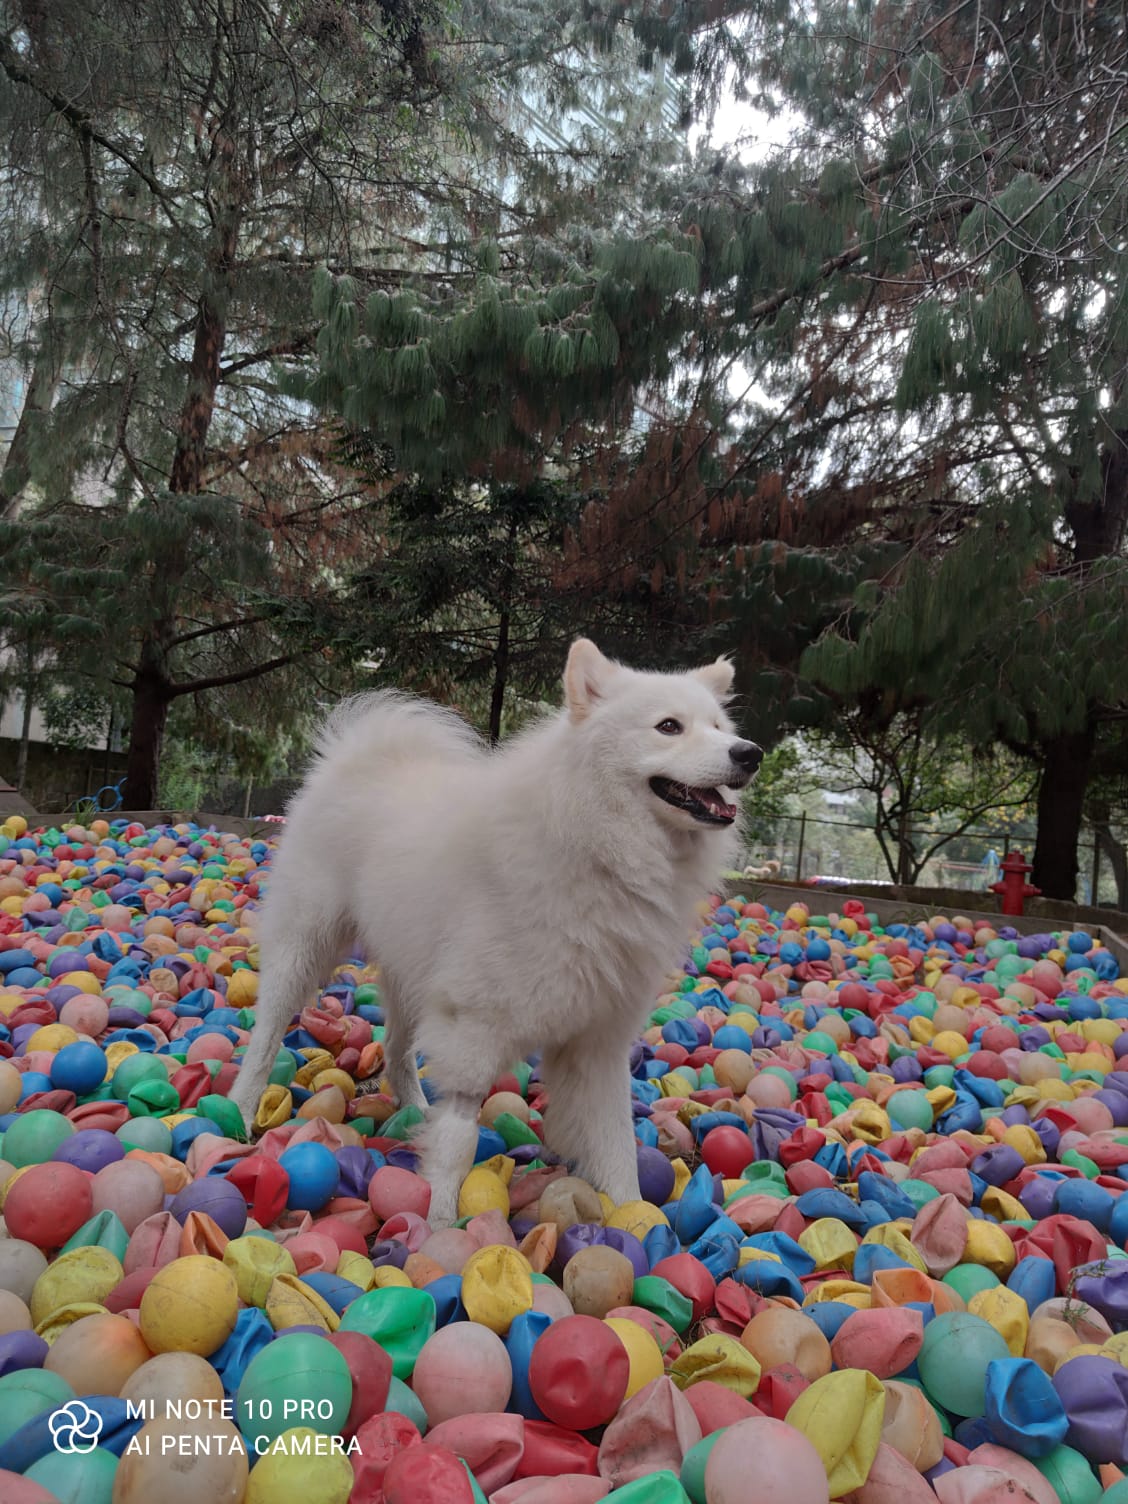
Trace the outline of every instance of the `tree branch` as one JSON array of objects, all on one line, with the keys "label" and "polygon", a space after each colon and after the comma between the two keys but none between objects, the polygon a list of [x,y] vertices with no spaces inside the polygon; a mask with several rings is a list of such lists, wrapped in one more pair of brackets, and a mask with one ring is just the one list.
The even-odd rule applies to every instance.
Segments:
[{"label": "tree branch", "polygon": [[249,668],[224,675],[210,677],[171,685],[169,689],[168,698],[173,699],[211,689],[239,684],[264,675],[295,662],[306,655],[300,652],[280,656]]}]

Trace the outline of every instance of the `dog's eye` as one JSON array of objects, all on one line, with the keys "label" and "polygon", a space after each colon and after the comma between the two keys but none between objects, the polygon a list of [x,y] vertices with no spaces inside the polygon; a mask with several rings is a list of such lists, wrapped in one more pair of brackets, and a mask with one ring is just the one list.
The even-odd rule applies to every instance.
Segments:
[{"label": "dog's eye", "polygon": [[662,734],[671,736],[681,734],[683,730],[683,726],[675,718],[666,718],[658,723],[655,729]]}]

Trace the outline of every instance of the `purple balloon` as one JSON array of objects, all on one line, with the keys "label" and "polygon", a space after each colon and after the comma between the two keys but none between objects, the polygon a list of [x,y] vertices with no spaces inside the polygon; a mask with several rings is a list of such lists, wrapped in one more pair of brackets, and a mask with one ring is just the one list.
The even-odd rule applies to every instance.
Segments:
[{"label": "purple balloon", "polygon": [[1059,1179],[1041,1175],[1034,1175],[1022,1189],[1018,1198],[1030,1217],[1041,1220],[1051,1215],[1055,1192],[1060,1183]]},{"label": "purple balloon", "polygon": [[1101,1102],[1108,1108],[1113,1117],[1114,1125],[1118,1127],[1128,1127],[1128,1094],[1114,1089],[1101,1089],[1092,1094],[1092,1098]]},{"label": "purple balloon", "polygon": [[1061,1366],[1053,1376],[1052,1382],[1066,1411],[1070,1424],[1066,1442],[1083,1453],[1090,1462],[1115,1464],[1122,1467],[1128,1464],[1128,1370],[1114,1360],[1095,1355],[1076,1357]]},{"label": "purple balloon", "polygon": [[361,1199],[366,1198],[368,1186],[377,1167],[372,1158],[366,1150],[358,1145],[350,1145],[336,1151],[335,1156],[340,1167],[340,1180],[338,1190],[340,1196]]},{"label": "purple balloon", "polygon": [[0,1335],[0,1378],[10,1373],[26,1369],[41,1368],[49,1350],[49,1346],[44,1339],[27,1328]]},{"label": "purple balloon", "polygon": [[1082,1274],[1076,1279],[1074,1287],[1077,1298],[1089,1304],[1107,1320],[1115,1332],[1123,1331],[1128,1324],[1128,1261],[1118,1260],[1107,1266],[1107,1272]]},{"label": "purple balloon", "polygon": [[923,1078],[923,1069],[913,1056],[902,1056],[893,1062],[891,1072],[894,1080],[900,1083],[919,1081]]},{"label": "purple balloon", "polygon": [[994,1187],[999,1187],[1016,1178],[1025,1166],[1025,1161],[1018,1151],[1009,1145],[1001,1143],[992,1146],[975,1157],[969,1164],[969,1170]]},{"label": "purple balloon", "polygon": [[641,1198],[654,1205],[661,1206],[668,1201],[675,1183],[675,1172],[671,1162],[663,1152],[654,1146],[638,1144],[636,1148]]},{"label": "purple balloon", "polygon": [[220,1176],[207,1176],[187,1186],[173,1198],[169,1208],[175,1218],[183,1225],[191,1212],[204,1213],[212,1218],[228,1238],[235,1239],[243,1233],[247,1218],[247,1205],[241,1192],[229,1181]]},{"label": "purple balloon", "polygon": [[410,1253],[406,1244],[393,1239],[377,1240],[370,1250],[369,1258],[375,1268],[392,1266],[402,1269]]},{"label": "purple balloon", "polygon": [[68,1163],[91,1173],[96,1173],[105,1166],[125,1157],[126,1147],[114,1134],[102,1129],[83,1129],[75,1133],[61,1144],[52,1156],[53,1161]]}]

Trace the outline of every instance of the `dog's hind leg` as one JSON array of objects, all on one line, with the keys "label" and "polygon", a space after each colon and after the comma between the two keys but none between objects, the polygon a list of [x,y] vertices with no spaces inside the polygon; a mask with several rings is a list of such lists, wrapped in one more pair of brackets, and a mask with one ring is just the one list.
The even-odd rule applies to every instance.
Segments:
[{"label": "dog's hind leg", "polygon": [[268,909],[263,921],[261,986],[255,1010],[255,1025],[230,1098],[240,1111],[249,1132],[290,1020],[312,1001],[320,986],[325,983],[344,950],[345,938],[331,922],[320,927],[295,925],[288,930],[270,922]]},{"label": "dog's hind leg", "polygon": [[639,1199],[637,1153],[631,1108],[628,1038],[593,1049],[586,1043],[575,1042],[546,1051],[541,1065],[550,1096],[545,1117],[546,1145],[573,1166],[575,1173],[609,1196],[616,1204]]},{"label": "dog's hind leg", "polygon": [[400,1107],[411,1106],[426,1108],[427,1101],[420,1084],[416,1062],[415,1039],[415,1021],[401,991],[390,977],[383,976],[381,990],[385,1005],[384,1029],[384,1054],[386,1071],[392,1091]]}]

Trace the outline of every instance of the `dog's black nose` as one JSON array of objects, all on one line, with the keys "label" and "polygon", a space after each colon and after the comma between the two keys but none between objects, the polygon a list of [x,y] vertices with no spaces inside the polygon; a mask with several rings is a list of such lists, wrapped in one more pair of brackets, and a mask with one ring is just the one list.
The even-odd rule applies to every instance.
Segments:
[{"label": "dog's black nose", "polygon": [[733,762],[751,774],[757,770],[762,762],[764,753],[761,748],[753,742],[747,741],[740,741],[732,744],[730,748],[730,757]]}]

